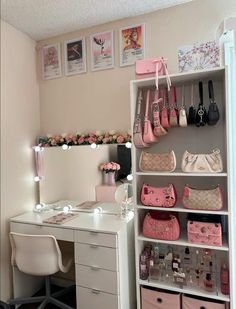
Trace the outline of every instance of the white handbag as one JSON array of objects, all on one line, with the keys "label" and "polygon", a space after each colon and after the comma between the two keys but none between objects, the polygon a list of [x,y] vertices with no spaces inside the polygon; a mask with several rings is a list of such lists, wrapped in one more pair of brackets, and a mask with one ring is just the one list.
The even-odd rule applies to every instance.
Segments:
[{"label": "white handbag", "polygon": [[183,172],[189,173],[193,172],[194,173],[218,173],[223,171],[223,167],[221,155],[219,149],[215,149],[209,154],[192,154],[187,151],[184,152],[182,160],[182,164],[181,167]]}]

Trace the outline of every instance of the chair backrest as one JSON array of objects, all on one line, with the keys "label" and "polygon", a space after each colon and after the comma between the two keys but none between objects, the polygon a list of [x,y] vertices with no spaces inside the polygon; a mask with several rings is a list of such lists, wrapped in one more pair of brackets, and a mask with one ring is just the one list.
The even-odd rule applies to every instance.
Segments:
[{"label": "chair backrest", "polygon": [[10,238],[12,249],[12,254],[11,261],[12,265],[16,265],[20,271],[29,274],[39,276],[44,276],[53,274],[60,270],[60,266],[62,265],[62,259],[61,252],[55,237],[51,235],[32,235],[10,232]]}]

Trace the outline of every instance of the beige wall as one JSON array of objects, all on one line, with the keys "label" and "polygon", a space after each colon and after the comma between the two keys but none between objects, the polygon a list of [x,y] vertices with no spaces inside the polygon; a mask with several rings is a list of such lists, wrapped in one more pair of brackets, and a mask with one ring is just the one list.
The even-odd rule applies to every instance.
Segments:
[{"label": "beige wall", "polygon": [[38,83],[36,79],[36,67],[35,42],[8,24],[1,21],[1,206],[1,266],[0,270],[1,276],[1,282],[0,299],[5,300],[9,298],[11,293],[11,282],[10,249],[8,236],[9,228],[9,218],[19,214],[27,210],[31,210],[36,201],[35,184],[33,180],[34,173],[33,152],[31,147],[34,143],[35,136],[39,134],[39,92]]},{"label": "beige wall", "polygon": [[102,129],[118,129],[125,130],[130,127],[129,92],[129,81],[134,78],[134,66],[120,68],[118,54],[118,29],[123,26],[135,24],[136,23],[145,22],[146,26],[146,57],[157,56],[163,55],[168,58],[168,64],[170,72],[177,72],[177,46],[188,44],[199,41],[214,40],[216,28],[225,17],[236,15],[236,0],[197,0],[186,4],[158,11],[138,17],[126,19],[91,28],[57,37],[47,40],[41,43],[63,42],[64,40],[86,36],[87,45],[87,56],[90,52],[89,35],[96,32],[112,29],[114,29],[115,49],[115,68],[110,70],[94,72],[90,71],[90,57],[87,57],[88,67],[88,72],[85,74],[45,81],[40,82],[41,133],[62,133],[75,132],[79,130]]}]

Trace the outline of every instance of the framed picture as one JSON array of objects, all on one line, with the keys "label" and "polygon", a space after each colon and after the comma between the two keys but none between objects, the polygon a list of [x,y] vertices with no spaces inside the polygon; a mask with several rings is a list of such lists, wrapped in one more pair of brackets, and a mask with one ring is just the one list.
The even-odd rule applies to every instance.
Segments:
[{"label": "framed picture", "polygon": [[83,37],[84,38],[80,38],[67,41],[64,42],[64,49],[65,57],[64,55],[65,61],[65,75],[69,76],[70,75],[80,74],[86,72],[86,55],[85,38]]},{"label": "framed picture", "polygon": [[130,27],[125,27],[120,29],[119,38],[120,60],[120,66],[124,66],[133,65],[136,61],[137,60],[143,59],[145,56],[145,24],[137,24],[139,25],[128,26]]},{"label": "framed picture", "polygon": [[220,64],[220,52],[219,45],[214,41],[210,42],[202,43],[196,43],[192,45],[190,45],[182,46],[178,47],[178,56],[179,72],[184,72],[188,71],[218,67]]},{"label": "framed picture", "polygon": [[51,79],[61,77],[62,73],[61,68],[61,60],[60,47],[60,43],[56,43],[56,44],[47,45],[42,47],[42,76],[44,80]]},{"label": "framed picture", "polygon": [[111,30],[112,31],[107,31],[91,35],[90,39],[91,47],[91,70],[94,71],[100,70],[109,69],[114,67],[114,58],[113,37],[113,31]]}]

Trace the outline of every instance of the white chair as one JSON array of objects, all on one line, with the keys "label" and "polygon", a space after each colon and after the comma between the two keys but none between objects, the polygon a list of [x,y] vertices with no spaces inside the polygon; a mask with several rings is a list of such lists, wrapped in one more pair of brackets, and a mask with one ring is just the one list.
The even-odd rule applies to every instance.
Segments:
[{"label": "white chair", "polygon": [[59,271],[68,272],[72,264],[72,257],[68,259],[64,266],[63,264],[61,251],[55,237],[51,235],[30,235],[11,232],[10,235],[10,239],[12,250],[11,262],[12,266],[16,266],[21,272],[31,275],[38,276],[45,276],[46,296],[38,296],[26,298],[16,298],[9,301],[9,305],[14,305],[32,303],[42,302],[38,308],[41,309],[45,307],[49,302],[61,308],[66,309],[73,309],[73,308],[56,299],[56,297],[62,296],[74,287],[70,286],[55,293],[51,294],[50,285],[50,275],[52,275]]}]

